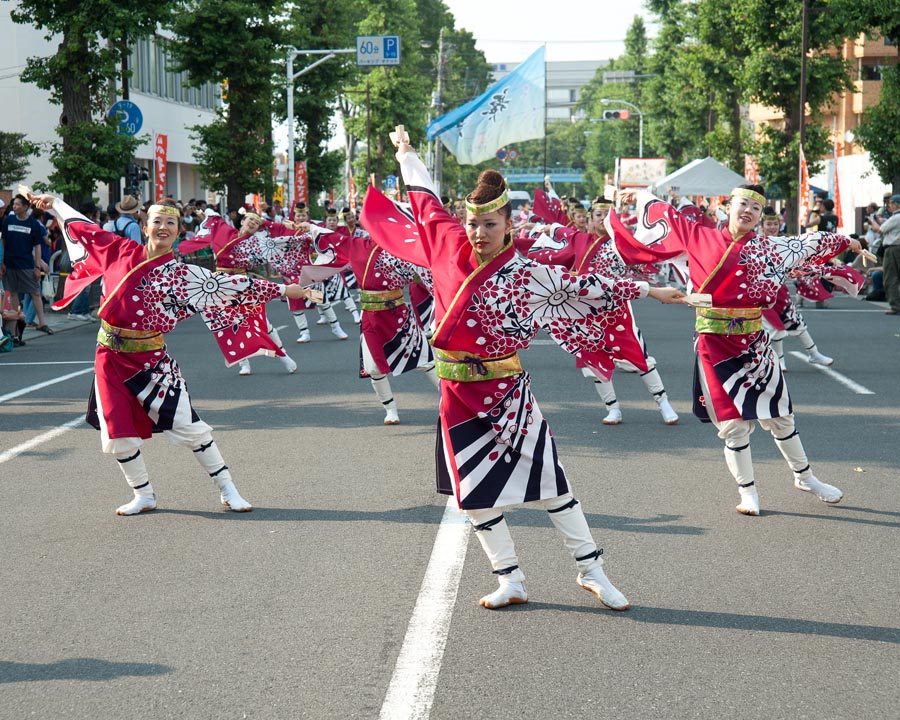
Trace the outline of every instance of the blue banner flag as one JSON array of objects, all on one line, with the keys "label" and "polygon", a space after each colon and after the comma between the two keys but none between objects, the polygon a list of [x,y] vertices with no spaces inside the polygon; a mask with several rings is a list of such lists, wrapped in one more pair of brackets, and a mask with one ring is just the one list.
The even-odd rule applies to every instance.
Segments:
[{"label": "blue banner flag", "polygon": [[486,90],[483,94],[433,121],[426,129],[429,141],[439,136],[444,145],[450,149],[460,164],[476,164],[493,157],[498,149],[511,142],[543,137],[545,132],[545,52],[542,46],[513,71]]}]

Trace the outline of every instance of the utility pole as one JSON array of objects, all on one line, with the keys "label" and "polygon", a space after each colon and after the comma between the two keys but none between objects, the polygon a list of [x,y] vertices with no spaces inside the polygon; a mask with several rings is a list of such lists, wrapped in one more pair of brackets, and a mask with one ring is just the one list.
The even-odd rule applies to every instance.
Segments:
[{"label": "utility pole", "polygon": [[[807,73],[807,58],[809,46],[809,0],[803,0],[802,12],[801,55],[800,86],[799,131],[799,143],[801,150],[805,143],[805,116]],[[800,194],[802,186],[802,168],[798,158],[798,190],[797,195],[798,221],[798,231],[806,221],[806,217],[800,217],[804,201]]]},{"label": "utility pole", "polygon": [[[444,28],[441,28],[439,36],[438,64],[437,87],[435,101],[435,111],[436,117],[440,117],[443,113],[443,100],[442,96],[443,88],[443,79],[445,62],[444,39]],[[442,143],[440,136],[436,136],[435,143],[434,179],[439,195],[441,194],[443,165],[443,158]]]},{"label": "utility pole", "polygon": [[[356,53],[356,48],[313,50],[299,50],[290,46],[288,50],[286,68],[287,92],[288,154],[287,188],[291,204],[295,201],[294,192],[294,166],[295,162],[294,155],[294,81],[299,77],[339,54]],[[301,70],[294,72],[294,58],[301,54],[308,55],[322,55],[324,56]]]}]

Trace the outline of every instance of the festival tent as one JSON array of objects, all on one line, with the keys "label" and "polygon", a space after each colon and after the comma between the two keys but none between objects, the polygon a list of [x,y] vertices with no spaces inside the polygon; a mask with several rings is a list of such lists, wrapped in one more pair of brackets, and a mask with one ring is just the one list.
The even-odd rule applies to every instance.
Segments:
[{"label": "festival tent", "polygon": [[658,194],[676,194],[683,197],[688,196],[727,196],[733,188],[747,182],[743,176],[727,168],[711,157],[697,159],[654,183]]}]

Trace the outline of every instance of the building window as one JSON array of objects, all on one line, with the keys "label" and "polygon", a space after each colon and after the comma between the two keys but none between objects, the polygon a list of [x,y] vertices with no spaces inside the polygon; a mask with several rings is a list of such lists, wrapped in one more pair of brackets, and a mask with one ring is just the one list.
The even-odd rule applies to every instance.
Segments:
[{"label": "building window", "polygon": [[883,79],[882,73],[883,71],[883,65],[879,64],[862,64],[860,67],[860,74],[859,79],[862,81],[879,81]]},{"label": "building window", "polygon": [[132,46],[131,61],[132,74],[131,86],[134,90],[176,102],[215,111],[219,103],[219,95],[217,86],[211,83],[205,83],[199,88],[188,87],[187,83],[188,77],[187,73],[176,73],[167,68],[171,63],[171,59],[162,46],[151,39],[141,38]]}]

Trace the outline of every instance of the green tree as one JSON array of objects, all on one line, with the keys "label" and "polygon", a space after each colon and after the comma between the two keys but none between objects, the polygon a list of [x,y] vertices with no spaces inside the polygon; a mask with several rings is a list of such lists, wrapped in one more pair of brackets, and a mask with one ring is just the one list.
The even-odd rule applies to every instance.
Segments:
[{"label": "green tree", "polygon": [[279,47],[284,41],[281,23],[274,20],[282,11],[281,0],[194,0],[185,5],[184,11],[174,16],[171,26],[176,36],[168,46],[173,58],[174,71],[187,72],[191,84],[199,86],[206,82],[227,83],[227,101],[210,125],[192,127],[201,177],[210,187],[227,192],[228,208],[240,207],[247,195],[253,193],[270,194],[274,186],[272,174],[273,156],[272,125],[274,88],[283,85],[276,61],[283,54]]},{"label": "green tree", "polygon": [[[637,78],[634,83],[603,82],[604,72],[621,71],[631,71],[638,75],[645,75],[648,47],[645,25],[640,17],[635,17],[626,35],[625,52],[621,57],[611,60],[608,66],[599,68],[594,77],[583,89],[579,108],[587,118],[577,126],[582,141],[575,144],[585,146],[584,158],[586,166],[585,183],[590,190],[588,194],[599,194],[604,187],[606,176],[614,174],[616,157],[638,157],[640,148],[640,116],[627,103],[635,106],[647,117],[652,115],[645,100],[643,78]],[[604,110],[625,109],[631,113],[628,120],[602,121]],[[644,156],[651,155],[656,151],[648,144],[646,134],[644,140]],[[625,102],[616,104],[617,100]]]},{"label": "green tree", "polygon": [[9,188],[26,176],[30,164],[29,157],[40,154],[39,145],[26,140],[26,135],[22,133],[0,132],[0,188]]},{"label": "green tree", "polygon": [[[422,65],[419,26],[416,3],[412,0],[372,0],[366,5],[367,15],[359,24],[359,35],[399,35],[401,39],[401,65],[396,67],[386,66],[372,67],[363,72],[355,86],[348,92],[351,102],[361,110],[345,120],[346,127],[355,137],[367,137],[366,126],[365,99],[368,91],[370,133],[372,145],[368,150],[371,172],[380,179],[396,170],[393,148],[388,137],[395,125],[402,124],[408,128],[412,143],[423,146],[425,124],[431,81],[419,72]],[[365,163],[362,157],[357,163],[357,167]]]},{"label": "green tree", "polygon": [[[295,156],[307,162],[310,195],[341,185],[341,178],[356,152],[357,137],[345,133],[345,152],[329,151],[328,144],[333,135],[332,120],[336,110],[345,116],[357,111],[360,105],[352,104],[344,91],[355,83],[359,73],[353,54],[340,54],[298,77],[294,85],[294,112],[296,127]],[[297,49],[335,49],[355,47],[356,26],[365,14],[360,0],[321,0],[315,4],[292,5],[286,24],[286,39]],[[295,72],[322,58],[315,55],[299,55],[294,60]],[[283,92],[276,103],[276,115],[280,118],[287,118]]]},{"label": "green tree", "polygon": [[29,58],[21,79],[51,92],[51,101],[62,106],[58,133],[62,142],[52,144],[50,158],[56,170],[49,178],[52,187],[64,194],[67,200],[78,202],[92,194],[97,181],[117,182],[125,166],[142,139],[117,134],[115,123],[105,117],[109,77],[116,77],[118,65],[126,52],[129,39],[154,33],[159,20],[165,17],[170,7],[170,2],[145,3],[134,0],[94,0],[51,2],[36,0],[22,0],[11,14],[15,22],[34,26],[45,31],[47,40],[60,39],[54,55]]}]

